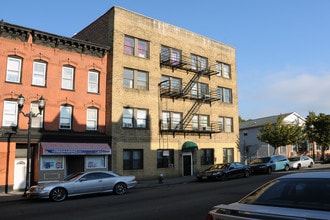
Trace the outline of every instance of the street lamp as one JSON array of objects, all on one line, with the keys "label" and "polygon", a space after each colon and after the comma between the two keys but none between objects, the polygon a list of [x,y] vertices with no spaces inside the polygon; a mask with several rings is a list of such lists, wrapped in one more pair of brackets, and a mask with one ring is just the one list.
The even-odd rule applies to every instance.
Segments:
[{"label": "street lamp", "polygon": [[22,110],[24,106],[25,100],[24,96],[21,94],[20,94],[17,100],[18,108],[18,112],[23,114],[24,116],[28,118],[28,126],[27,145],[27,164],[26,169],[27,167],[26,174],[26,185],[24,193],[25,196],[25,192],[30,188],[31,180],[31,142],[31,122],[32,118],[36,117],[41,114],[43,109],[44,109],[46,102],[42,95],[38,100],[38,106],[39,112],[37,113],[35,113],[31,111],[27,113],[24,113]]}]

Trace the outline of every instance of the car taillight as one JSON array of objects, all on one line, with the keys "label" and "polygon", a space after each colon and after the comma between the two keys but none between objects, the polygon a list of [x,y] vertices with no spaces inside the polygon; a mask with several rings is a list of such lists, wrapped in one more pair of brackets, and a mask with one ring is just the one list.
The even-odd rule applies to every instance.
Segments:
[{"label": "car taillight", "polygon": [[213,220],[213,216],[212,215],[208,213],[205,220]]}]

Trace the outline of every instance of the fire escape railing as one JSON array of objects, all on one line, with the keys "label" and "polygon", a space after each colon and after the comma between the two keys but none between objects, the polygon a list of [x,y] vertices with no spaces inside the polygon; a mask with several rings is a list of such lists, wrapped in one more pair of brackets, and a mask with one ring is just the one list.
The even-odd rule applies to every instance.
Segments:
[{"label": "fire escape railing", "polygon": [[160,98],[185,99],[195,100],[192,106],[180,122],[176,122],[175,126],[173,126],[172,122],[168,122],[164,123],[161,119],[160,122],[160,132],[168,132],[199,133],[197,134],[205,133],[209,134],[216,133],[220,133],[221,131],[217,123],[210,123],[209,127],[204,125],[202,129],[196,129],[191,123],[193,116],[197,113],[201,106],[205,103],[211,104],[211,102],[219,101],[217,90],[200,92],[196,91],[192,92],[194,86],[199,80],[202,76],[210,78],[213,75],[217,74],[217,71],[210,66],[208,67],[203,67],[200,65],[191,65],[189,58],[182,56],[179,58],[172,58],[167,54],[160,54],[160,66],[170,68],[174,71],[176,69],[184,70],[188,73],[193,73],[194,75],[187,84],[183,85],[177,85],[173,86],[169,80],[164,81],[159,83],[160,91]]}]

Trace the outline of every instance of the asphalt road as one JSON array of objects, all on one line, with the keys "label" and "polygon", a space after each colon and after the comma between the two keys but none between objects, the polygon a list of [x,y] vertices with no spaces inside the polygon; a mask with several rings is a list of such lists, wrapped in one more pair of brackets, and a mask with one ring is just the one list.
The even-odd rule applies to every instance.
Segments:
[{"label": "asphalt road", "polygon": [[269,175],[256,175],[245,178],[235,179],[217,182],[196,182],[158,187],[135,189],[129,191],[126,195],[118,196],[112,194],[73,198],[62,202],[52,202],[45,200],[23,200],[6,204],[1,204],[0,211],[0,219],[26,219],[58,220],[61,219],[104,219],[125,220],[132,219],[136,220],[145,219],[149,220],[182,219],[192,220],[196,219],[205,219],[206,213],[215,205],[222,203],[230,203],[236,201],[257,187],[268,181],[281,175],[287,174],[289,172],[280,172]]}]

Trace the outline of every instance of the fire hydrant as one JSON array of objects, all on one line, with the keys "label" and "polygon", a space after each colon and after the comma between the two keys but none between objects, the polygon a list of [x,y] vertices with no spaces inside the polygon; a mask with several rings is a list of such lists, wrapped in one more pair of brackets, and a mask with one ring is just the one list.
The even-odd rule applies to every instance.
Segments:
[{"label": "fire hydrant", "polygon": [[161,173],[158,178],[159,184],[162,184],[164,179],[164,177],[162,173]]}]

